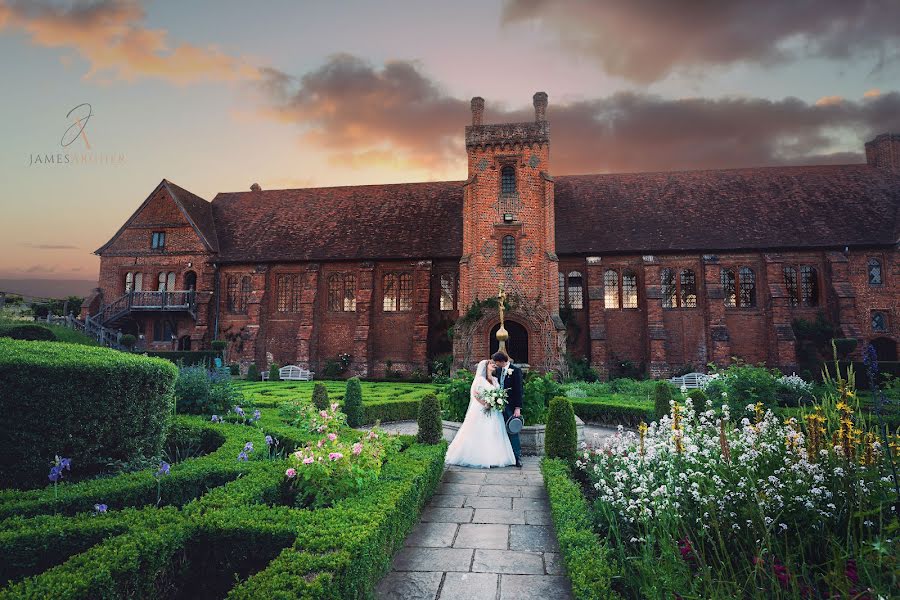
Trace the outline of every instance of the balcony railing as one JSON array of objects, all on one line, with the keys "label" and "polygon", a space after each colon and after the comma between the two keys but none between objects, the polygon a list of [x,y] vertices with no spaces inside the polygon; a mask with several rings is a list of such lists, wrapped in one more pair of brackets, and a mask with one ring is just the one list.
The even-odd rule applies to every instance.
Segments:
[{"label": "balcony railing", "polygon": [[98,314],[94,317],[97,322],[103,324],[110,323],[134,311],[154,311],[187,312],[196,318],[196,292],[192,290],[178,290],[174,291],[131,291],[126,293],[112,302],[105,305]]}]

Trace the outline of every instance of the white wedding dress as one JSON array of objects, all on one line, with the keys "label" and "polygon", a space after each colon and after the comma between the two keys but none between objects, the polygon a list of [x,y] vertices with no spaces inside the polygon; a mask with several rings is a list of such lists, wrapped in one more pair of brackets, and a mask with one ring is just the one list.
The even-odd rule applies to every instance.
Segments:
[{"label": "white wedding dress", "polygon": [[445,460],[446,464],[480,468],[508,466],[515,464],[515,457],[510,443],[502,413],[493,409],[490,414],[485,414],[483,405],[476,399],[476,395],[487,389],[498,389],[500,384],[488,382],[486,375],[487,361],[479,363],[475,378],[471,386],[470,401],[464,421],[448,449]]}]

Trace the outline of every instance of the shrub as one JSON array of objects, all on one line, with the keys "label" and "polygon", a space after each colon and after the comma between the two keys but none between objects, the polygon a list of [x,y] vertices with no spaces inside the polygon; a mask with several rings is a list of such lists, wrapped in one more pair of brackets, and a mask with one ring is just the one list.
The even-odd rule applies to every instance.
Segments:
[{"label": "shrub", "polygon": [[564,397],[556,397],[551,400],[549,410],[546,428],[545,441],[546,455],[551,458],[559,458],[570,462],[574,459],[577,447],[577,432],[574,413],[572,406],[568,399]]},{"label": "shrub", "polygon": [[14,418],[5,418],[0,426],[0,485],[32,486],[47,482],[47,469],[55,455],[72,458],[72,474],[77,477],[95,474],[109,461],[132,463],[160,456],[171,416],[176,367],[168,362],[102,348],[62,343],[34,342],[0,339],[0,413]]},{"label": "shrub", "polygon": [[251,363],[248,368],[246,379],[248,381],[260,381],[260,376],[258,368],[255,363]]},{"label": "shrub", "polygon": [[234,406],[239,403],[242,396],[232,382],[230,377],[216,372],[210,372],[205,368],[197,366],[181,368],[175,384],[176,407],[178,412],[189,414],[228,414]]},{"label": "shrub", "polygon": [[760,403],[767,408],[774,408],[776,404],[776,394],[777,386],[776,377],[777,371],[772,371],[762,366],[749,365],[740,361],[736,362],[723,371],[718,371],[719,377],[711,381],[706,387],[707,395],[715,399],[721,396],[722,392],[726,392],[725,400],[734,415],[743,415],[748,405],[753,405]]},{"label": "shrub", "polygon": [[586,422],[594,422],[612,426],[619,425],[626,427],[635,428],[642,422],[649,422],[656,418],[652,403],[648,402],[646,406],[609,399],[602,400],[591,398],[580,400],[576,398],[571,401],[575,414]]},{"label": "shrub", "polygon": [[227,340],[213,340],[210,345],[212,351],[218,354],[222,355],[227,348]]},{"label": "shrub", "polygon": [[555,380],[552,374],[549,373],[543,376],[537,375],[529,376],[524,385],[524,394],[522,411],[527,424],[545,423],[547,408],[552,398],[563,395],[562,388]]},{"label": "shrub", "polygon": [[443,438],[443,434],[441,418],[441,409],[439,401],[436,395],[432,394],[428,394],[420,402],[417,421],[418,427],[417,441],[421,443],[436,444],[440,442]]},{"label": "shrub", "polygon": [[459,370],[442,388],[442,393],[446,400],[444,409],[446,413],[445,418],[450,421],[461,422],[464,420],[470,401],[470,390],[474,375],[470,372],[466,370]]},{"label": "shrub", "polygon": [[312,401],[315,407],[319,410],[327,410],[329,407],[329,402],[327,389],[324,383],[316,382],[314,388],[312,395]]},{"label": "shrub", "polygon": [[687,393],[687,397],[691,398],[695,407],[701,408],[705,406],[708,400],[708,397],[706,393],[703,389],[695,388],[697,389],[692,389]]},{"label": "shrub", "polygon": [[659,419],[670,413],[670,404],[673,399],[672,388],[670,384],[664,381],[658,381],[654,391],[654,409],[656,418]]},{"label": "shrub", "polygon": [[22,325],[13,325],[0,328],[0,337],[10,338],[18,340],[41,341],[56,341],[57,337],[55,333],[47,327],[35,324],[26,324]]},{"label": "shrub", "polygon": [[593,382],[598,381],[600,377],[596,370],[591,367],[590,362],[586,357],[577,358],[570,353],[566,353],[565,358],[570,380],[575,381],[580,381]]},{"label": "shrub", "polygon": [[150,351],[145,353],[147,356],[161,358],[168,360],[180,366],[192,366],[197,365],[212,368],[215,364],[215,359],[220,357],[217,353],[209,351]]},{"label": "shrub", "polygon": [[594,600],[619,598],[611,588],[611,579],[616,573],[616,566],[610,557],[608,548],[593,531],[591,511],[577,483],[573,481],[568,466],[558,459],[544,458],[540,464],[550,502],[551,514],[560,549],[572,586],[573,595],[578,600]]},{"label": "shrub", "polygon": [[280,381],[280,373],[278,364],[273,362],[269,367],[268,374],[269,381]]},{"label": "shrub", "polygon": [[355,377],[348,380],[347,385],[343,408],[344,412],[347,416],[347,424],[351,427],[359,427],[362,423],[363,416],[361,383],[359,379]]},{"label": "shrub", "polygon": [[231,363],[229,366],[229,370],[230,374],[232,377],[236,377],[240,376],[240,365],[237,363]]},{"label": "shrub", "polygon": [[132,334],[125,334],[120,337],[119,343],[128,351],[132,351],[135,346],[137,342],[137,338]]}]

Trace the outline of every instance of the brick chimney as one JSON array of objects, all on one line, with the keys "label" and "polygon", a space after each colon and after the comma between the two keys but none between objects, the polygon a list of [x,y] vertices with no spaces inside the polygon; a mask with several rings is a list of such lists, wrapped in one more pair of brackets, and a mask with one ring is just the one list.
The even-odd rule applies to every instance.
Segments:
[{"label": "brick chimney", "polygon": [[886,133],[879,135],[872,140],[865,143],[866,160],[869,165],[877,168],[900,174],[900,134],[890,134]]},{"label": "brick chimney", "polygon": [[546,121],[546,111],[548,103],[548,95],[544,92],[536,92],[533,97],[533,103],[535,111],[535,122],[542,122]]},{"label": "brick chimney", "polygon": [[481,126],[483,123],[484,106],[485,102],[482,97],[473,97],[471,101],[472,121],[472,126]]}]

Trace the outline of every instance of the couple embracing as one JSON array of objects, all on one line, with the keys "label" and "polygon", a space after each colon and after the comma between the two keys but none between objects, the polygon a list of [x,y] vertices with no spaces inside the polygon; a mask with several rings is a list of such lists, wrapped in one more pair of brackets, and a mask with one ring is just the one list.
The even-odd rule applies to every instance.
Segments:
[{"label": "couple embracing", "polygon": [[521,369],[512,364],[504,353],[498,352],[488,360],[483,360],[479,363],[470,391],[470,401],[464,421],[448,449],[445,463],[463,466],[482,468],[510,466],[522,467],[519,433],[522,424],[521,411],[523,396],[523,377]]}]

